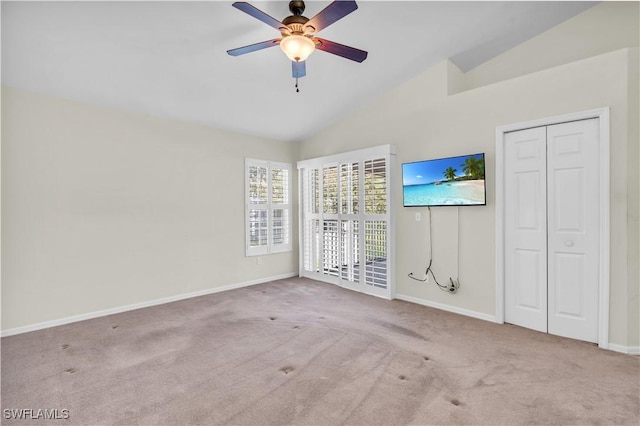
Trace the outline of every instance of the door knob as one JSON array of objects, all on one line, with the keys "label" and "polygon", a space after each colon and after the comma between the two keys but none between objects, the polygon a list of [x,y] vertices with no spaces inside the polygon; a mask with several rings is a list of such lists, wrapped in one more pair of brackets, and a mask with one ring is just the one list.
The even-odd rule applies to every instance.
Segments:
[{"label": "door knob", "polygon": [[572,247],[574,245],[573,241],[569,240],[565,241],[565,246],[570,247]]}]

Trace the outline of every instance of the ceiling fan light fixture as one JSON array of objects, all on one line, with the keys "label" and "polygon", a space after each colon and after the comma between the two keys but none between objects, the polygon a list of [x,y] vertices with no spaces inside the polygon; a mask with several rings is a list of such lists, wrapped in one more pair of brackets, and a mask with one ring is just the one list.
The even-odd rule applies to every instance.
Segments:
[{"label": "ceiling fan light fixture", "polygon": [[292,34],[294,35],[287,36],[282,39],[280,43],[280,47],[290,60],[297,62],[305,61],[315,49],[315,43],[308,37],[302,35]]}]

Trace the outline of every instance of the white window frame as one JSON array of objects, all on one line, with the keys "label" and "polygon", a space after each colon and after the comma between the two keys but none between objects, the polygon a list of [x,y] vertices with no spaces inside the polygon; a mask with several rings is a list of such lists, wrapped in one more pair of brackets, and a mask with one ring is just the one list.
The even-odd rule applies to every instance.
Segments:
[{"label": "white window frame", "polygon": [[[292,205],[292,166],[288,163],[269,161],[250,158],[245,158],[245,255],[248,257],[265,255],[292,251],[292,220],[293,216]],[[249,169],[252,167],[267,167],[267,204],[259,204],[251,203],[250,196],[250,182]],[[267,244],[260,246],[251,246],[250,237],[250,210],[255,208],[259,208],[267,210]],[[272,195],[272,171],[275,169],[287,170],[287,182],[286,203],[282,204],[277,204],[273,202]],[[285,229],[286,235],[286,242],[281,244],[274,244],[273,240],[274,232],[274,210],[286,210],[288,213]]]}]

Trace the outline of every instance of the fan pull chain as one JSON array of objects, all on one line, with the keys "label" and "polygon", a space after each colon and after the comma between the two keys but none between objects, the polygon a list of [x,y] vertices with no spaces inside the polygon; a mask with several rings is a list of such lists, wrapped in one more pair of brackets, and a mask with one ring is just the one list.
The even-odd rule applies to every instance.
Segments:
[{"label": "fan pull chain", "polygon": [[296,75],[296,82],[295,86],[296,90],[296,93],[299,93],[298,82],[298,78]]}]

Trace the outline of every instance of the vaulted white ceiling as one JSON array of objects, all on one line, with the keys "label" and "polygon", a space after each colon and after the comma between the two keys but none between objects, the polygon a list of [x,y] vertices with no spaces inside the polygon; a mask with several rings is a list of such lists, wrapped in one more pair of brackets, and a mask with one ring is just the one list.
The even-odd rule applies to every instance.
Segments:
[{"label": "vaulted white ceiling", "polygon": [[[226,50],[278,37],[276,30],[231,6],[232,1],[200,2],[2,2],[2,84],[66,98],[198,123],[279,140],[292,141],[304,140],[395,86],[447,58],[466,71],[592,6],[593,2],[500,2],[358,1],[359,9],[321,32],[320,37],[369,51],[368,59],[360,64],[320,51],[315,52],[307,61],[307,76],[300,80],[300,93],[295,92],[289,61],[279,48],[271,48],[237,57],[227,56]],[[289,15],[288,1],[257,2],[249,2],[279,20]],[[304,15],[310,18],[328,5],[330,1],[309,1]]]}]

